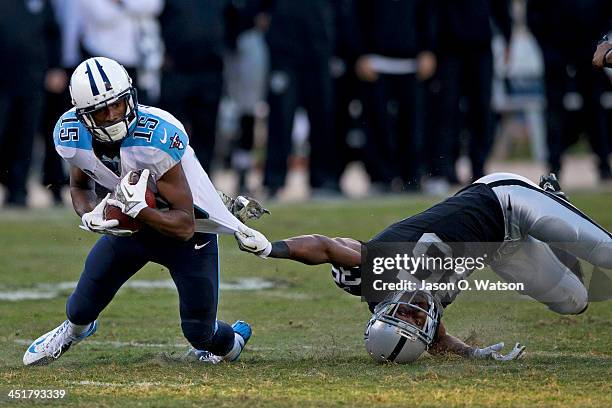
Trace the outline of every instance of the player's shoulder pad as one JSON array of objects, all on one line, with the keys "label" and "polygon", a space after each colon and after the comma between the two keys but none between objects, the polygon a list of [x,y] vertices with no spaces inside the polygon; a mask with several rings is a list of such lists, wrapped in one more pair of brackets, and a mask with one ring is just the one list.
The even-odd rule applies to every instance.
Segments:
[{"label": "player's shoulder pad", "polygon": [[123,142],[122,147],[151,147],[167,154],[175,161],[180,161],[185,152],[189,142],[188,137],[181,122],[169,113],[161,109],[139,104],[137,126],[130,136]]},{"label": "player's shoulder pad", "polygon": [[92,139],[90,133],[81,122],[76,118],[75,108],[72,108],[63,114],[58,120],[54,129],[53,134],[54,143],[56,147],[70,148],[75,149],[92,150]]}]

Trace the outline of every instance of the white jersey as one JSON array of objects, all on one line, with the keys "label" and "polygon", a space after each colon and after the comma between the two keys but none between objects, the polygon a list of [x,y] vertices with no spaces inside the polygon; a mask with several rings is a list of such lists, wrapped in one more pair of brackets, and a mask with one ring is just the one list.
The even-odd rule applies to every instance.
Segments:
[{"label": "white jersey", "polygon": [[56,125],[53,136],[57,153],[70,164],[79,168],[97,183],[108,190],[113,191],[122,178],[131,170],[149,169],[152,188],[156,191],[154,185],[166,172],[177,164],[181,164],[193,196],[194,210],[196,214],[196,231],[201,232],[234,234],[242,224],[226,208],[209,178],[197,159],[193,150],[189,145],[188,137],[181,122],[167,112],[157,108],[139,105],[137,127],[121,143],[116,173],[103,163],[104,158],[97,157],[93,150],[92,136],[85,126],[77,119],[74,107],[62,115]]}]

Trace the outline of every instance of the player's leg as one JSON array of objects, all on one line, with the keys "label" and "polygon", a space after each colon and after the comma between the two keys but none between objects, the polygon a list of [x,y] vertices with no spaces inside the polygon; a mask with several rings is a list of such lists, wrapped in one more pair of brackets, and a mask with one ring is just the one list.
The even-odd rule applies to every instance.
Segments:
[{"label": "player's leg", "polygon": [[196,234],[192,239],[186,242],[176,243],[171,250],[167,251],[172,257],[165,262],[178,289],[180,304],[181,327],[186,338],[196,350],[205,350],[230,361],[236,360],[250,337],[251,333],[250,326],[243,322],[237,322],[232,326],[216,319],[217,315],[219,280],[219,266],[217,236],[213,234]]},{"label": "player's leg", "polygon": [[88,255],[83,272],[75,289],[68,300],[66,309],[67,319],[58,327],[35,340],[25,353],[23,360],[25,365],[40,364],[46,364],[58,358],[71,347],[85,338],[94,334],[97,328],[97,318],[99,314],[108,304],[122,285],[147,262],[143,248],[139,241],[135,238],[123,238],[107,236],[102,236],[94,246]]},{"label": "player's leg", "polygon": [[85,266],[74,291],[69,297],[66,308],[67,319],[77,325],[83,325],[93,322],[104,308],[108,305],[121,286],[148,262],[146,251],[140,240],[136,237],[130,237],[124,238],[105,235],[97,241],[86,259]]},{"label": "player's leg", "polygon": [[526,240],[513,247],[512,253],[506,254],[500,260],[490,263],[494,272],[509,282],[523,283],[525,287],[520,293],[525,294],[546,305],[553,311],[562,314],[579,314],[586,310],[588,303],[588,293],[580,278],[573,270],[576,266],[574,258],[563,255],[561,260],[548,245],[529,236]]},{"label": "player's leg", "polygon": [[507,233],[513,238],[529,235],[554,247],[562,249],[594,265],[608,269],[612,269],[612,235],[606,230],[570,203],[550,193],[544,191],[533,184],[520,179],[505,178],[487,183],[486,176],[483,180],[492,188],[500,200],[505,216]]}]

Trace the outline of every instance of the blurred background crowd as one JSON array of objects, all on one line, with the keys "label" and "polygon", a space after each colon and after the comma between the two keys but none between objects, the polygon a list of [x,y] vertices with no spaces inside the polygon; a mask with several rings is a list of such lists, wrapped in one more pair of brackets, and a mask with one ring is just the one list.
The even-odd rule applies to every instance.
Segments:
[{"label": "blurred background crowd", "polygon": [[[311,197],[332,198],[346,195],[346,183],[340,182],[348,166],[357,163],[368,182],[367,195],[422,191],[437,195],[482,176],[492,155],[508,159],[516,156],[543,163],[549,171],[560,173],[568,148],[592,152],[594,170],[601,181],[611,180],[609,155],[612,144],[612,76],[591,67],[591,57],[597,41],[612,28],[612,0],[165,0],[13,0],[0,2],[0,181],[5,187],[5,205],[19,207],[29,204],[28,189],[34,179],[45,187],[56,204],[61,204],[67,183],[66,169],[53,148],[52,131],[59,116],[71,107],[68,85],[71,72],[82,60],[91,56],[111,57],[124,65],[137,85],[139,102],[166,109],[185,124],[195,153],[209,174],[231,174],[234,192],[253,193],[275,198],[284,191],[290,171],[301,169]],[[457,172],[461,159],[467,172]]]}]

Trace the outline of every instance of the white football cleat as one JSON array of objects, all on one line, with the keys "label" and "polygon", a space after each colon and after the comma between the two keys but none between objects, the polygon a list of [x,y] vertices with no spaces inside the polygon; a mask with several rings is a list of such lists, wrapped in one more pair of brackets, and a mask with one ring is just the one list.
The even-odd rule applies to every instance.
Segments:
[{"label": "white football cleat", "polygon": [[71,346],[92,335],[96,332],[97,326],[97,320],[90,324],[81,334],[75,335],[73,331],[73,325],[67,320],[58,327],[38,338],[32,343],[24,354],[23,361],[24,365],[45,365],[57,359],[67,351]]},{"label": "white football cleat", "polygon": [[185,358],[191,360],[196,360],[202,363],[214,364],[218,364],[223,361],[223,358],[215,355],[205,350],[199,350],[192,348],[186,354]]}]

